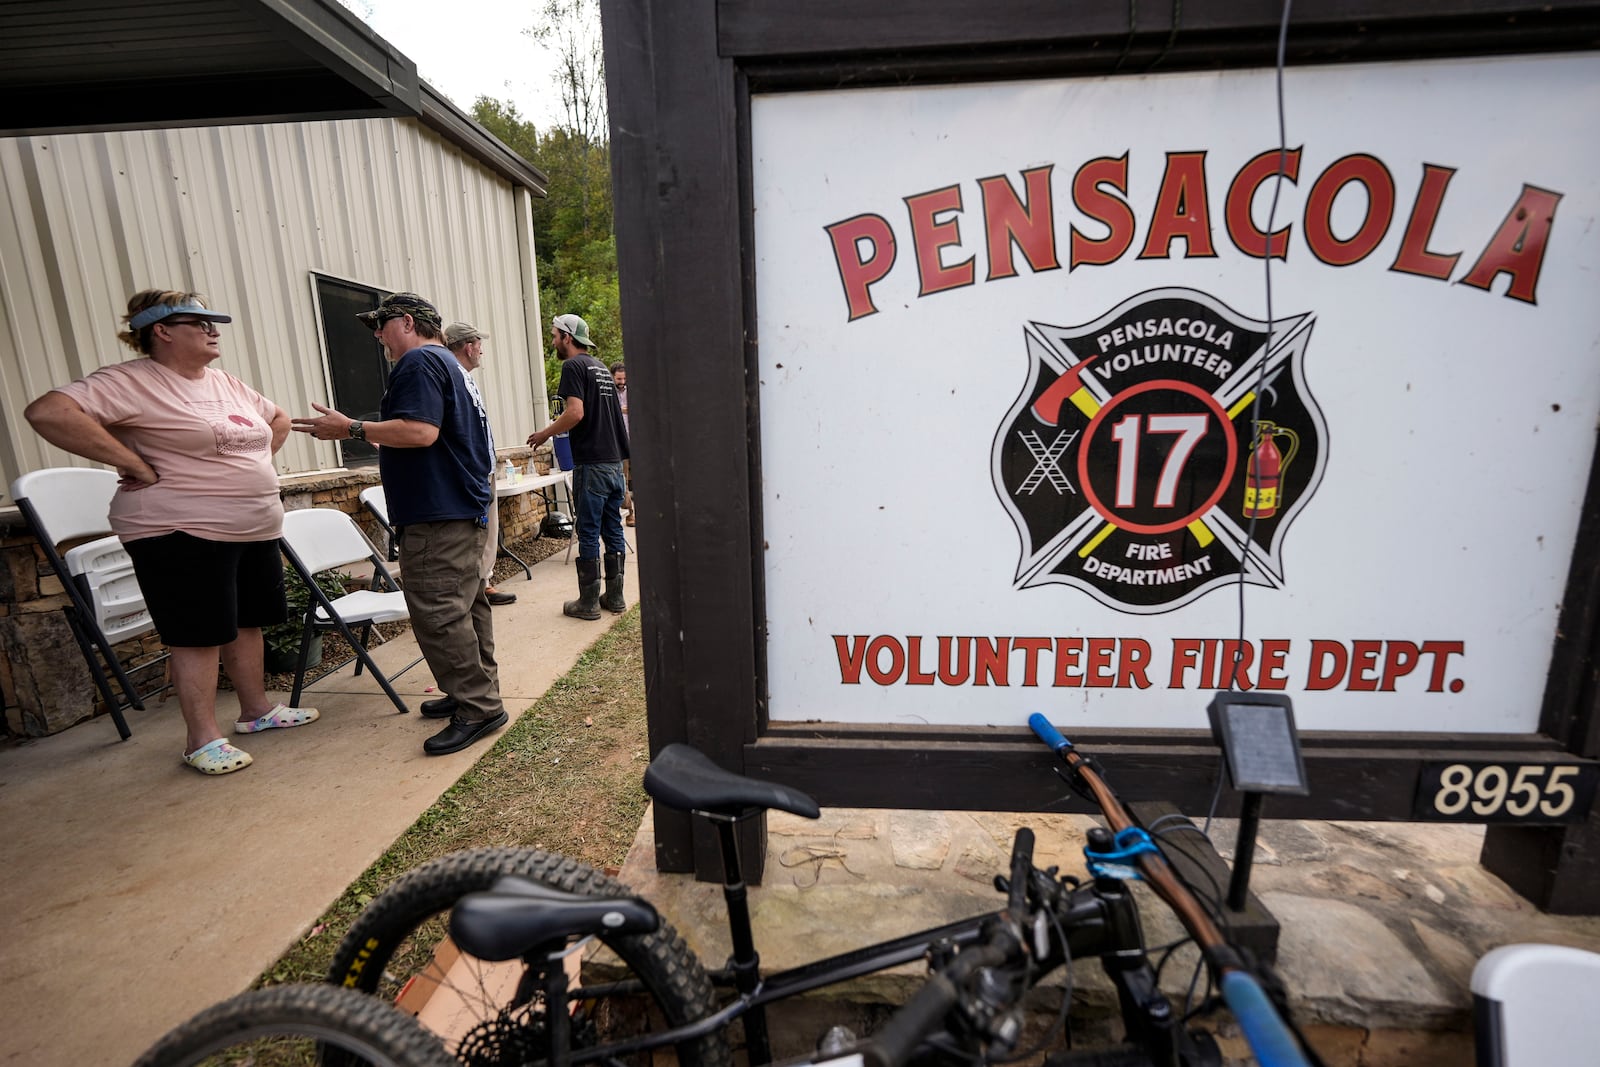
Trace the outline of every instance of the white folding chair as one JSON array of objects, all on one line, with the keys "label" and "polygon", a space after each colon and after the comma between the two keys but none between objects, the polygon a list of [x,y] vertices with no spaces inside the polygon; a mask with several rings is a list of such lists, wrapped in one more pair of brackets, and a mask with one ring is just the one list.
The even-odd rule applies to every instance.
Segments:
[{"label": "white folding chair", "polygon": [[1491,950],[1480,959],[1471,976],[1477,1067],[1589,1067],[1597,1062],[1600,1029],[1600,954],[1570,947],[1546,944],[1513,944]]},{"label": "white folding chair", "polygon": [[[60,554],[59,545],[84,538],[110,534],[108,511],[119,477],[109,470],[71,467],[47,469],[24,474],[12,483],[11,494],[71,602],[64,612],[95,683],[108,708],[122,740],[132,735],[123,713],[125,706],[144,711],[143,699],[170,687],[166,683],[141,695],[112,646],[154,629],[126,551],[116,536],[104,536]],[[108,668],[125,695],[117,698],[106,675]],[[150,667],[164,656],[141,666]]]},{"label": "white folding chair", "polygon": [[[319,631],[339,631],[349,644],[357,660],[356,676],[365,665],[400,712],[410,711],[371,656],[367,647],[374,624],[410,618],[405,600],[381,558],[350,515],[337,509],[315,508],[286,512],[282,540],[284,554],[312,596],[304,620],[300,654],[290,704],[296,707],[303,687],[312,636]],[[316,574],[366,560],[373,564],[373,588],[359,590],[332,600],[315,580]],[[420,656],[395,673],[396,678],[421,660]],[[361,627],[359,640],[350,627]]]},{"label": "white folding chair", "polygon": [[366,488],[359,493],[358,498],[362,505],[374,518],[384,533],[387,544],[386,552],[388,560],[392,562],[398,560],[398,549],[395,530],[389,519],[384,487],[380,484]]}]

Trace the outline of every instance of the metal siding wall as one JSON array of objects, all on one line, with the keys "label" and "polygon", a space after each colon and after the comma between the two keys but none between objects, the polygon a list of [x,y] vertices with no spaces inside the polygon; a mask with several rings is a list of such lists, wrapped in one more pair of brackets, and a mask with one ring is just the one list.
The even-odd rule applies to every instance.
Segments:
[{"label": "metal siding wall", "polygon": [[[312,271],[387,290],[414,289],[435,302],[447,321],[469,320],[491,336],[478,377],[500,448],[519,445],[535,426],[532,397],[542,374],[540,337],[527,335],[519,260],[514,188],[416,121],[383,119],[0,139],[0,503],[9,503],[8,483],[25,470],[83,462],[43,443],[20,416],[28,401],[53,386],[134,355],[114,338],[131,291],[157,284],[196,290],[236,318],[225,330],[221,366],[296,415],[311,413],[310,401],[325,403],[329,393],[316,315]],[[276,459],[281,473],[336,467],[335,446],[294,434]]]}]

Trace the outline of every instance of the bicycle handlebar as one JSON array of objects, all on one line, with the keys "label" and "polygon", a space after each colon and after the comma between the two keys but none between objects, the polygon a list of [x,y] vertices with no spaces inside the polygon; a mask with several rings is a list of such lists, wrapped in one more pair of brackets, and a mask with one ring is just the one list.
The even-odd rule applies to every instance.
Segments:
[{"label": "bicycle handlebar", "polygon": [[[1145,879],[1170,907],[1195,940],[1218,979],[1225,999],[1262,1067],[1310,1067],[1296,1039],[1254,975],[1243,969],[1237,954],[1186,886],[1176,877],[1158,848],[1133,857]],[[1073,769],[1093,795],[1114,832],[1133,826],[1133,822],[1099,774],[1074,750],[1074,746],[1042,714],[1034,713],[1028,719],[1031,730]]]},{"label": "bicycle handlebar", "polygon": [[933,972],[923,986],[871,1039],[862,1050],[867,1063],[875,1067],[898,1067],[907,1062],[923,1039],[939,1029],[945,1017],[959,1002],[968,979],[981,967],[1004,964],[1008,956],[1006,945],[1012,940],[998,930],[987,942],[965,948],[945,968]]},{"label": "bicycle handlebar", "polygon": [[1058,754],[1063,750],[1073,747],[1071,742],[1066,739],[1048,720],[1042,713],[1032,713],[1029,718],[1028,723],[1033,732],[1054,752]]},{"label": "bicycle handlebar", "polygon": [[1020,919],[1024,915],[1027,903],[1026,894],[1029,876],[1032,869],[1032,859],[1035,837],[1032,829],[1024,827],[1017,831],[1014,838],[1008,887],[1008,909],[1013,917]]},{"label": "bicycle handlebar", "polygon": [[1306,1067],[1307,1061],[1294,1036],[1254,976],[1244,971],[1232,970],[1224,973],[1221,979],[1222,995],[1244,1034],[1261,1067]]}]

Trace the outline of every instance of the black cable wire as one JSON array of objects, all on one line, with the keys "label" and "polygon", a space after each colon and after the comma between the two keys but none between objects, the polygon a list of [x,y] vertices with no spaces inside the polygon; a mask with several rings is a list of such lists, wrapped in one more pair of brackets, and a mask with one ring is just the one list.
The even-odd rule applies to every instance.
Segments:
[{"label": "black cable wire", "polygon": [[[1283,81],[1286,62],[1286,43],[1292,0],[1284,0],[1280,23],[1276,57],[1276,101],[1278,125],[1279,156],[1269,211],[1263,259],[1267,321],[1266,334],[1250,416],[1252,425],[1258,423],[1267,372],[1267,364],[1272,346],[1272,334],[1275,321],[1272,286],[1273,233],[1278,205],[1287,169],[1287,145],[1284,88]],[[1228,680],[1228,690],[1236,689],[1245,638],[1245,579],[1259,516],[1252,512],[1241,544],[1242,560],[1237,585],[1239,625],[1239,635]],[[1253,454],[1247,460],[1247,471],[1253,462]]]},{"label": "black cable wire", "polygon": [[[1209,884],[1210,893],[1185,876],[1169,859],[1168,864],[1173,875],[1196,900],[1203,905],[1226,939],[1232,940],[1233,932],[1231,919],[1227,910],[1223,908],[1224,893],[1212,872],[1202,865],[1196,865]],[[1209,842],[1209,836],[1179,811],[1158,817],[1148,826],[1140,825],[1154,841],[1186,831],[1194,832]],[[1171,820],[1173,825],[1163,826]]]},{"label": "black cable wire", "polygon": [[1116,74],[1120,71],[1129,55],[1133,44],[1134,36],[1137,30],[1137,15],[1136,0],[1128,0],[1128,31],[1122,51],[1112,69],[1111,73]]},{"label": "black cable wire", "polygon": [[1146,73],[1154,70],[1167,56],[1175,43],[1180,28],[1182,9],[1182,0],[1173,0],[1171,16],[1171,24],[1168,36],[1160,51],[1145,68]]},{"label": "black cable wire", "polygon": [[1209,841],[1209,836],[1191,821],[1188,816],[1180,812],[1172,812],[1158,818],[1145,828],[1152,836],[1165,830],[1164,823],[1173,822],[1175,831],[1191,830]]},{"label": "black cable wire", "polygon": [[1174,954],[1180,949],[1186,945],[1193,943],[1193,937],[1186,937],[1170,943],[1164,947],[1154,970],[1154,980],[1157,988],[1160,988],[1160,977],[1166,965]]},{"label": "black cable wire", "polygon": [[[1267,223],[1263,258],[1267,323],[1266,332],[1250,413],[1251,426],[1258,426],[1275,323],[1272,288],[1273,233],[1278,205],[1287,169],[1287,144],[1284,81],[1287,35],[1293,0],[1283,0],[1277,45],[1275,71],[1276,112],[1278,123],[1279,158]],[[1227,691],[1233,691],[1239,687],[1239,673],[1244,654],[1246,627],[1245,580],[1255,543],[1255,535],[1259,518],[1258,509],[1252,509],[1241,545],[1241,566],[1236,584],[1238,608],[1239,629],[1227,680]],[[1216,785],[1203,832],[1208,838],[1222,788],[1222,761],[1219,757]],[[1246,461],[1248,474],[1254,463],[1253,449]],[[1237,838],[1234,863],[1239,863]]]},{"label": "black cable wire", "polygon": [[[1202,1008],[1206,1007],[1210,1000],[1212,984],[1210,969],[1206,964],[1204,952],[1197,959],[1185,994],[1182,1019],[1184,1024],[1200,1013]],[[1193,999],[1195,988],[1202,972],[1206,973],[1206,994],[1196,1008],[1191,1009],[1190,1005]]]},{"label": "black cable wire", "polygon": [[1225,757],[1219,757],[1215,775],[1214,788],[1205,823],[1202,829],[1202,833],[1209,841],[1211,826],[1219,803],[1223,785],[1225,770]]},{"label": "black cable wire", "polygon": [[[1270,353],[1274,312],[1272,298],[1272,236],[1278,203],[1287,169],[1287,144],[1284,81],[1288,30],[1293,0],[1284,0],[1280,19],[1275,68],[1275,88],[1279,142],[1279,163],[1269,212],[1263,260],[1267,317],[1267,349]],[[1310,1044],[1302,1029],[1289,1013],[1285,1004],[1280,1014],[1306,1056],[1315,1067],[1326,1067],[1324,1060]],[[1240,628],[1234,668],[1230,673],[1229,690],[1237,684],[1238,664],[1242,656],[1245,630],[1244,571],[1241,567],[1238,586]],[[1266,353],[1263,353],[1251,415],[1252,424],[1258,420],[1266,369]],[[1245,561],[1254,540],[1257,516],[1252,514],[1245,536]],[[1276,986],[1275,978],[1270,977],[1270,969],[1258,965],[1253,970],[1258,981],[1265,975]],[[1208,815],[1206,827],[1208,832],[1211,819]],[[1219,766],[1218,795],[1221,783]],[[1214,797],[1212,809],[1214,813],[1216,802]]]},{"label": "black cable wire", "polygon": [[[1197,885],[1169,862],[1173,875],[1205,910],[1219,929],[1225,940],[1232,942],[1234,931],[1230,914],[1223,906],[1224,894],[1221,886],[1211,872],[1203,866],[1197,866],[1209,885],[1209,891]],[[1181,832],[1181,828],[1173,828],[1152,836],[1158,837]],[[1189,824],[1189,828],[1199,833],[1198,828]]]},{"label": "black cable wire", "polygon": [[1014,1063],[1032,1058],[1050,1044],[1057,1034],[1065,1031],[1074,987],[1070,946],[1060,921],[1054,909],[1045,909],[1064,954],[1063,966],[1065,970],[1064,990],[1061,1004],[1055,1020],[1047,1031],[1032,1047],[1003,1059],[988,1061],[997,1065]]}]

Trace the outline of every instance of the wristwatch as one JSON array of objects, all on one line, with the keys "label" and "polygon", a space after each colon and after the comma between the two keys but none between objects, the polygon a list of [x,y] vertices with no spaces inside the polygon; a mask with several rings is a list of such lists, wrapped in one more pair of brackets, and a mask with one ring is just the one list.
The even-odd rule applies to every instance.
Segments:
[{"label": "wristwatch", "polygon": [[361,441],[365,441],[365,431],[362,421],[358,420],[352,420],[348,429],[349,435],[352,440]]}]

